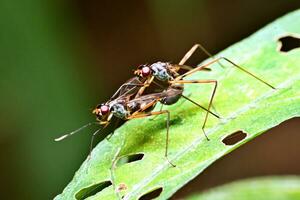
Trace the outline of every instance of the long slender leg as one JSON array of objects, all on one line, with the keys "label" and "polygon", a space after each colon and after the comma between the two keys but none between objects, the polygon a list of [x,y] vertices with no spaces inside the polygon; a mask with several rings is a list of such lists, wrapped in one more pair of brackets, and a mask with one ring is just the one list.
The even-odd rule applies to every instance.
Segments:
[{"label": "long slender leg", "polygon": [[196,44],[194,45],[193,45],[191,49],[184,55],[184,57],[180,60],[179,65],[182,65],[189,59],[199,46],[200,45]]},{"label": "long slender leg", "polygon": [[188,76],[207,67],[208,66],[212,65],[212,64],[217,62],[222,59],[230,63],[235,67],[246,73],[251,76],[268,86],[272,88],[273,89],[275,89],[275,87],[274,87],[262,79],[258,77],[252,73],[240,66],[233,62],[227,58],[223,57],[219,57],[209,62],[195,68],[194,69],[187,72],[186,73],[179,76],[174,79],[176,80],[180,80],[187,76]]},{"label": "long slender leg", "polygon": [[[203,51],[206,55],[212,59],[214,59],[214,56],[200,44],[195,44],[185,55],[181,60],[179,63],[179,65],[181,65],[185,64],[187,60],[191,57],[196,50],[198,48]],[[218,63],[222,68],[223,66],[219,61]]]},{"label": "long slender leg", "polygon": [[[164,104],[161,104],[161,106],[159,110],[161,112],[163,109]],[[156,119],[158,116],[157,114],[156,116],[155,116],[149,120],[151,120],[151,121]]]},{"label": "long slender leg", "polygon": [[166,124],[167,130],[166,139],[165,156],[168,162],[174,167],[177,166],[173,164],[168,158],[168,151],[169,135],[169,126],[170,116],[170,112],[168,110],[164,110],[162,111],[156,111],[142,114],[138,114],[134,116],[128,117],[128,119],[139,118],[144,118],[150,116],[163,114],[167,114],[167,119]]},{"label": "long slender leg", "polygon": [[[172,64],[172,66],[177,68],[177,72],[180,68],[181,69],[189,71],[195,69],[195,67],[193,67],[186,65]],[[211,71],[211,69],[209,68],[202,68],[201,71]]]},{"label": "long slender leg", "polygon": [[204,110],[208,112],[217,118],[219,118],[221,117],[216,114],[210,111],[196,102],[184,95],[181,95],[181,96],[195,105]]},{"label": "long slender leg", "polygon": [[91,138],[90,146],[89,155],[88,157],[90,158],[91,156],[91,151],[92,153],[94,139],[97,134],[101,129],[102,128],[99,129],[93,133],[92,137]]},{"label": "long slender leg", "polygon": [[184,56],[181,60],[180,59],[179,65],[183,65],[193,54],[199,47],[204,53],[210,57],[213,57],[212,54],[211,54],[200,44],[195,44]]},{"label": "long slender leg", "polygon": [[[220,118],[218,115],[206,109],[206,108],[194,101],[184,95],[181,95],[182,97],[194,104],[204,110],[209,112],[211,114],[218,118]],[[162,104],[161,103],[160,111],[162,111],[164,105]],[[158,84],[154,81],[152,82],[158,85],[158,86],[162,88],[162,86]],[[154,120],[157,116],[154,117],[149,120]]]},{"label": "long slender leg", "polygon": [[242,67],[238,65],[232,61],[225,57],[220,57],[220,59],[224,59],[226,61],[230,63],[234,66],[246,73],[258,80],[265,84],[273,89],[275,89],[275,87],[274,87],[262,79],[258,77],[252,73]]},{"label": "long slender leg", "polygon": [[88,157],[90,158],[93,147],[93,144],[95,136],[102,130],[106,128],[109,124],[109,122],[107,122],[103,127],[94,132],[91,138],[90,147],[89,156]]},{"label": "long slender leg", "polygon": [[144,93],[144,91],[148,86],[149,88],[149,86],[152,82],[154,80],[154,76],[151,76],[150,78],[145,81],[144,86],[141,87],[137,93],[135,97],[136,98],[140,96]]},{"label": "long slender leg", "polygon": [[106,138],[107,140],[111,140],[110,139],[114,133],[114,132],[118,125],[120,121],[120,118],[118,118],[117,117],[116,122],[114,125],[113,132],[109,134]]},{"label": "long slender leg", "polygon": [[[207,111],[211,114],[218,118],[220,118],[219,116],[212,112],[207,110],[207,109],[202,106],[189,98],[186,96],[182,94],[181,95],[181,96],[192,103],[206,111]],[[161,88],[163,89],[163,86],[162,86],[154,81],[152,82],[157,85]],[[162,103],[161,106],[160,111],[162,111],[163,105]],[[153,119],[157,117],[156,115]],[[213,105],[212,106],[213,108]]]},{"label": "long slender leg", "polygon": [[177,83],[181,84],[198,83],[200,84],[205,83],[212,83],[214,84],[214,88],[212,92],[211,98],[210,99],[209,104],[205,117],[204,122],[202,128],[204,134],[207,140],[209,140],[209,139],[206,134],[205,131],[205,126],[208,118],[208,114],[210,113],[211,106],[214,98],[217,87],[217,80],[176,80],[174,81],[170,81],[171,84],[175,84]]},{"label": "long slender leg", "polygon": [[183,74],[176,77],[175,80],[181,80],[185,77],[190,75],[194,73],[202,70],[214,62],[210,62],[208,63],[207,63],[203,65],[197,67]]}]

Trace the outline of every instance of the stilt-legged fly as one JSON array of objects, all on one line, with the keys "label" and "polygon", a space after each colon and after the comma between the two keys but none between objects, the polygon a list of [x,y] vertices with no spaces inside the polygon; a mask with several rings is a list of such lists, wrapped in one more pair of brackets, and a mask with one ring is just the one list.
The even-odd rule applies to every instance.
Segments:
[{"label": "stilt-legged fly", "polygon": [[[94,136],[101,130],[102,130],[110,124],[112,117],[124,120],[128,120],[136,118],[142,118],[150,116],[165,114],[167,115],[167,119],[166,128],[167,126],[165,155],[166,159],[174,166],[168,159],[168,149],[169,129],[170,113],[168,110],[152,111],[155,105],[160,102],[164,105],[170,105],[175,103],[182,97],[188,100],[202,109],[206,110],[206,113],[202,128],[204,134],[208,141],[208,138],[205,133],[205,127],[209,113],[218,118],[220,117],[210,111],[217,87],[218,81],[213,79],[205,80],[184,80],[184,78],[189,76],[194,73],[200,71],[208,70],[211,65],[220,61],[220,60],[224,60],[273,89],[276,89],[267,82],[228,59],[224,57],[216,58],[205,64],[194,68],[184,65],[184,64],[191,56],[197,48],[199,48],[206,52],[208,52],[201,46],[197,44],[190,49],[178,64],[173,64],[165,62],[157,62],[150,65],[142,65],[134,72],[137,76],[130,79],[124,83],[106,103],[100,104],[92,111],[96,116],[98,121],[97,123],[103,126],[102,129],[98,129],[93,135],[91,141],[90,149],[92,149]],[[184,88],[184,84],[189,84],[194,83],[202,84],[207,83],[214,84],[214,86],[207,109],[187,97],[183,95]],[[145,89],[152,84],[156,84],[160,90],[160,92],[144,94]],[[94,123],[90,123],[68,134],[56,139],[57,142],[73,134]],[[155,82],[155,79],[168,84],[163,86]],[[188,70],[184,74],[179,74],[180,69]]]},{"label": "stilt-legged fly", "polygon": [[[153,82],[154,77],[149,79],[148,77],[139,76],[135,76],[130,79],[120,86],[119,88],[112,96],[107,102],[100,104],[97,107],[93,112],[97,115],[97,120],[105,127],[110,123],[103,123],[110,121],[108,113],[109,111],[109,105],[113,105],[115,102],[122,101],[128,102],[129,100],[133,100],[140,96],[144,93],[144,89],[149,86],[152,82],[155,84],[154,80]],[[83,126],[76,130],[62,136],[54,140],[56,141],[60,141],[74,134],[91,125],[96,124],[100,124],[97,122],[92,122]],[[185,96],[180,91],[180,95],[200,108],[205,110],[215,116],[218,117],[218,116],[192,100]],[[99,128],[93,135],[91,139],[90,150],[92,149],[94,137],[100,130]],[[205,48],[200,45],[197,46],[201,48],[201,50],[209,56],[212,57],[212,56]],[[186,54],[185,57],[181,60],[180,64],[182,64],[188,59]],[[186,70],[190,70],[193,68],[186,66],[182,66],[180,67]],[[162,91],[167,88],[165,88],[157,84],[159,90]]]},{"label": "stilt-legged fly", "polygon": [[[139,76],[147,79],[144,86],[139,89],[137,96],[143,93],[146,88],[156,79],[160,81],[169,83],[167,87],[172,87],[179,84],[190,84],[194,83],[203,84],[213,84],[214,86],[209,103],[205,117],[202,127],[203,132],[207,139],[208,139],[205,133],[205,127],[207,120],[209,111],[210,111],[215,94],[217,89],[218,81],[213,79],[205,80],[184,80],[183,78],[190,76],[196,72],[205,70],[209,69],[209,66],[222,60],[226,61],[235,67],[246,73],[271,88],[275,89],[274,87],[262,79],[240,66],[236,64],[227,58],[221,57],[214,59],[207,63],[202,65],[195,68],[190,69],[190,67],[183,65],[191,56],[195,52],[197,48],[205,49],[201,45],[197,44],[190,49],[178,64],[173,64],[166,62],[157,62],[150,65],[143,65],[138,68],[134,73]],[[181,74],[177,72],[181,69],[188,69],[187,73]]]}]

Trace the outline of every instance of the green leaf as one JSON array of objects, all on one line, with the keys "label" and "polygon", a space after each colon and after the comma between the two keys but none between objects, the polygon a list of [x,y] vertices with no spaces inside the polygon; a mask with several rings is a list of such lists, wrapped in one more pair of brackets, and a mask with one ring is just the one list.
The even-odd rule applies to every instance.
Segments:
[{"label": "green leaf", "polygon": [[251,200],[261,200],[259,199],[268,200],[296,200],[300,199],[300,178],[296,176],[288,176],[284,177],[270,177],[254,178],[246,180],[238,181],[208,190],[208,191],[200,194],[191,196],[186,200],[230,200],[234,199]]},{"label": "green leaf", "polygon": [[[271,128],[289,119],[300,115],[300,48],[284,53],[278,51],[279,45],[278,39],[283,36],[300,34],[300,9],[272,23],[246,39],[230,47],[219,54],[228,58],[264,79],[277,88],[273,90],[250,76],[233,67],[227,63],[223,62],[224,68],[214,64],[211,72],[198,72],[188,79],[207,79],[214,78],[219,81],[219,85],[214,103],[215,110],[222,116],[221,121],[210,115],[206,131],[211,141],[206,141],[201,129],[205,113],[184,99],[172,106],[164,106],[171,112],[171,121],[169,151],[169,159],[178,166],[172,167],[164,157],[166,133],[166,116],[160,116],[152,120],[148,118],[131,120],[116,131],[111,139],[103,141],[95,147],[90,158],[84,162],[62,194],[57,196],[56,199],[79,199],[84,196],[90,199],[117,199],[123,196],[123,199],[137,199],[147,193],[160,188],[164,189],[157,199],[167,199],[180,188],[218,159]],[[211,84],[203,85],[192,84],[186,86],[184,94],[196,101],[207,106],[212,89]],[[231,145],[225,145],[222,141],[225,137],[240,130],[247,133],[247,137],[238,143]],[[122,159],[123,165],[119,164],[112,169],[114,159],[138,153],[144,153],[143,160],[127,163]],[[103,187],[107,182],[111,180],[113,184],[105,188]]]}]

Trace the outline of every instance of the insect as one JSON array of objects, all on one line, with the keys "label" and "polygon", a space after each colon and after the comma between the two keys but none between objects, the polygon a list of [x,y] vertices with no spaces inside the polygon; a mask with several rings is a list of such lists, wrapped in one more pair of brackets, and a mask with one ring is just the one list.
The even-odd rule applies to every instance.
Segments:
[{"label": "insect", "polygon": [[[119,87],[119,88],[112,96],[107,102],[98,105],[96,109],[93,110],[93,113],[96,114],[98,122],[91,122],[71,132],[60,137],[55,139],[55,141],[60,141],[82,130],[87,127],[95,124],[99,124],[104,126],[104,128],[107,127],[111,120],[111,116],[107,114],[109,111],[109,106],[119,101],[123,101],[127,102],[131,99],[136,98],[140,96],[144,93],[144,89],[149,86],[152,81],[155,85],[154,77],[150,81],[148,77],[138,76],[134,76]],[[185,96],[181,92],[181,96],[194,104],[199,107],[207,111],[207,109]],[[99,129],[92,135],[90,147],[90,152],[91,152],[95,135],[101,130]],[[199,43],[198,47],[206,54],[211,57],[213,56],[203,47]],[[183,65],[180,67],[186,70],[190,70],[193,68]],[[158,85],[161,91],[167,88]],[[183,59],[179,62],[182,64],[188,59]],[[217,117],[217,115],[209,111],[208,112]],[[118,120],[116,124],[117,126]]]},{"label": "insect", "polygon": [[[168,158],[169,125],[170,117],[170,112],[167,110],[156,111],[152,112],[152,110],[158,102],[160,102],[165,105],[170,105],[175,103],[182,97],[191,102],[200,108],[205,110],[219,119],[219,116],[210,111],[205,108],[182,94],[183,93],[183,89],[182,85],[173,85],[166,89],[161,92],[144,95],[137,97],[132,98],[132,96],[136,94],[136,90],[141,86],[141,83],[135,79],[130,79],[119,88],[108,102],[97,105],[93,112],[96,116],[98,123],[103,127],[97,130],[92,136],[90,147],[90,151],[91,153],[94,138],[99,131],[102,130],[110,124],[112,117],[115,117],[124,121],[136,118],[143,118],[156,115],[167,114],[167,118],[166,127],[167,127],[166,140],[165,157],[172,166],[176,166],[170,162]],[[56,139],[56,141],[62,140],[70,136],[88,126],[95,123],[90,123],[68,134],[62,136]]]},{"label": "insect", "polygon": [[[111,123],[112,117],[126,121],[133,118],[138,118],[167,113],[165,111],[155,112],[147,112],[152,110],[156,104],[159,100],[162,104],[169,105],[177,102],[180,97],[184,98],[200,108],[207,111],[211,114],[218,118],[219,116],[208,110],[204,107],[190,99],[182,94],[184,88],[180,87],[176,88],[177,87],[169,88],[161,92],[135,97],[139,88],[146,85],[142,81],[140,77],[133,77],[120,86],[120,87],[108,101],[104,103],[97,105],[93,112],[96,116],[97,122],[92,122],[87,124],[76,130],[62,136],[54,140],[56,141],[60,141],[76,133],[89,126],[95,124],[99,124],[103,126],[93,133],[90,144],[90,154],[93,147],[94,138],[99,132],[105,128]],[[169,118],[168,116],[167,125],[167,139],[169,134]],[[166,153],[168,148],[166,146]]]},{"label": "insect", "polygon": [[[183,95],[183,89],[182,85],[173,85],[161,92],[144,95],[135,98],[130,100],[129,98],[125,96],[121,98],[118,98],[106,104],[101,104],[97,106],[93,112],[96,115],[99,122],[101,124],[105,127],[109,124],[112,117],[114,116],[124,120],[128,120],[138,118],[143,118],[151,116],[155,116],[163,114],[167,115],[166,127],[167,129],[166,136],[166,140],[165,157],[172,166],[176,166],[170,162],[168,158],[168,150],[170,113],[168,110],[152,111],[152,110],[158,102],[160,102],[165,105],[170,105],[176,103]],[[196,105],[201,108],[206,110],[209,113],[219,118],[220,117],[204,108],[200,105],[192,101]],[[184,96],[187,100],[191,100],[190,99]]]},{"label": "insect", "polygon": [[[118,89],[107,102],[100,105],[99,106],[100,110],[99,111],[104,114],[101,115],[101,120],[98,115],[98,121],[102,122],[107,121],[107,119],[108,115],[105,115],[106,112],[108,112],[108,108],[107,105],[111,102],[119,98],[121,99],[127,98],[129,99],[136,94],[141,86],[145,86],[146,85],[142,82],[143,78],[137,77],[133,77],[120,86]],[[63,135],[60,137],[55,139],[55,141],[60,141],[74,134],[79,132],[87,127],[95,124],[99,124],[99,122],[91,122],[67,134]],[[91,145],[90,151],[91,151],[94,138],[94,137],[100,130],[99,128],[93,135],[92,137],[90,147]]]},{"label": "insect", "polygon": [[203,48],[200,44],[195,44],[185,55],[179,63],[180,64],[173,64],[166,62],[157,62],[150,65],[144,65],[139,67],[134,73],[139,76],[147,79],[144,86],[139,89],[138,94],[142,94],[147,87],[156,79],[163,82],[167,82],[169,87],[173,87],[181,83],[183,91],[183,84],[212,84],[214,85],[205,117],[202,127],[203,132],[208,141],[208,138],[205,132],[205,127],[210,109],[211,109],[214,97],[217,89],[218,81],[214,79],[200,80],[184,80],[184,78],[189,76],[199,71],[207,70],[210,65],[217,63],[221,60],[225,60],[233,66],[248,74],[269,87],[275,89],[274,87],[262,79],[240,66],[236,64],[227,58],[225,57],[221,57],[214,59],[207,63],[192,69],[189,69],[185,74],[180,74],[177,72],[181,69],[186,69],[188,66],[183,65],[191,56],[195,52],[197,48]]},{"label": "insect", "polygon": [[[94,111],[100,123],[106,126],[112,117],[113,116],[126,120],[137,118],[142,118],[156,115],[167,114],[167,125],[166,145],[165,156],[170,163],[170,164],[174,166],[168,159],[168,148],[169,130],[170,112],[167,110],[156,111],[152,112],[153,107],[160,101],[163,105],[170,105],[175,103],[182,97],[188,100],[206,110],[205,118],[202,127],[203,132],[207,140],[209,140],[204,130],[208,117],[209,112],[216,117],[220,118],[210,111],[215,93],[217,88],[217,80],[184,80],[184,78],[198,71],[207,70],[209,66],[223,59],[230,63],[234,66],[274,89],[274,87],[248,71],[224,57],[214,59],[208,63],[195,68],[193,68],[183,65],[195,51],[195,50],[201,46],[196,44],[190,49],[179,63],[180,64],[174,64],[159,62],[154,63],[151,65],[141,65],[135,72],[135,74],[144,79],[142,84],[144,84],[138,91],[134,99],[120,98],[103,105],[98,105]],[[184,87],[187,83],[214,83],[214,88],[211,95],[208,108],[206,109],[199,105],[195,102],[183,95]],[[152,82],[157,84],[153,79],[157,79],[160,81],[168,83],[168,86],[159,86],[163,88],[163,91],[158,93],[152,93],[147,95],[143,95],[144,91]],[[189,71],[181,75],[178,73],[181,68]],[[103,117],[108,120],[103,121]]]},{"label": "insect", "polygon": [[[263,80],[226,58],[222,57],[213,60],[203,65],[193,68],[183,65],[198,48],[202,49],[200,45],[196,44],[190,49],[179,63],[180,64],[173,64],[165,62],[157,62],[150,65],[141,65],[135,72],[136,76],[124,83],[106,103],[100,104],[92,111],[96,116],[99,124],[103,126],[103,128],[96,131],[92,136],[90,149],[92,149],[93,140],[95,135],[109,125],[113,116],[119,119],[126,120],[137,118],[142,118],[150,116],[155,116],[163,114],[167,114],[167,121],[166,125],[167,129],[166,140],[165,156],[169,163],[174,166],[168,159],[168,151],[169,129],[170,113],[168,110],[152,111],[155,105],[160,102],[164,105],[170,105],[175,103],[182,97],[188,100],[202,109],[206,110],[206,113],[202,128],[205,137],[209,140],[204,130],[209,113],[219,118],[219,116],[210,111],[217,87],[218,81],[213,79],[207,80],[184,80],[184,78],[189,76],[194,73],[200,71],[208,70],[210,65],[218,62],[222,59],[230,63],[234,66],[255,78],[275,90],[275,88]],[[195,83],[201,84],[208,83],[214,84],[214,86],[207,109],[187,97],[183,95],[184,84]],[[145,89],[152,84],[156,84],[160,87],[162,91],[156,93],[144,94]],[[76,130],[55,140],[59,141],[69,136],[94,123],[90,123]],[[162,86],[154,81],[158,80],[167,84],[167,86]],[[187,70],[187,73],[179,74],[179,69]]]}]

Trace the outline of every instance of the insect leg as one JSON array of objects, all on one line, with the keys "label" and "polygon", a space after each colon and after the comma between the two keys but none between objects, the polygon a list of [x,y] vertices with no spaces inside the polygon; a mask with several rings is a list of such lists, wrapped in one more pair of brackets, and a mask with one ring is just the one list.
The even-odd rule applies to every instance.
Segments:
[{"label": "insect leg", "polygon": [[118,118],[117,117],[116,122],[114,125],[113,132],[109,134],[106,138],[108,140],[111,138],[114,133],[115,130],[119,124],[120,120],[120,118]]},{"label": "insect leg", "polygon": [[[174,66],[181,69],[189,71],[195,68],[196,67],[187,66],[189,65],[185,65],[171,64]],[[200,70],[205,71],[211,71],[211,69],[209,68],[203,68]]]},{"label": "insect leg", "polygon": [[144,91],[148,86],[149,88],[149,86],[152,82],[154,80],[154,76],[151,76],[150,78],[146,80],[142,87],[140,88],[135,97],[136,98],[141,96],[144,92]]},{"label": "insect leg", "polygon": [[258,77],[252,73],[242,67],[238,65],[232,61],[225,57],[221,57],[218,59],[222,59],[230,63],[237,68],[241,70],[251,76],[263,83],[273,89],[275,89],[275,87],[274,87],[262,79]]},{"label": "insect leg", "polygon": [[197,48],[200,48],[204,53],[210,57],[213,57],[212,54],[211,54],[200,44],[195,44],[184,56],[181,60],[180,59],[179,65],[181,65],[185,64],[188,59],[193,55]]},{"label": "insect leg", "polygon": [[166,139],[165,156],[168,162],[174,167],[177,166],[173,164],[168,158],[168,151],[169,135],[169,126],[170,116],[170,112],[167,110],[163,110],[161,111],[156,111],[147,113],[139,114],[138,114],[134,116],[129,117],[129,119],[138,118],[144,118],[150,116],[163,114],[167,114],[167,119],[166,124],[167,130]]},{"label": "insect leg", "polygon": [[208,112],[217,118],[219,118],[221,117],[216,114],[210,111],[196,102],[184,95],[181,95],[181,96],[195,105]]},{"label": "insect leg", "polygon": [[101,128],[94,132],[91,138],[90,146],[89,157],[90,158],[91,157],[91,153],[93,148],[93,144],[95,136],[102,130],[106,128],[109,124],[109,122],[105,122],[107,123]]},{"label": "insect leg", "polygon": [[[160,110],[159,111],[161,112],[163,108],[164,104],[161,104]],[[155,116],[149,120],[155,120],[156,117],[157,119],[158,115]]]},{"label": "insect leg", "polygon": [[[184,65],[186,62],[193,54],[196,50],[198,48],[203,51],[206,55],[212,59],[214,59],[214,56],[206,49],[200,44],[195,44],[184,56],[179,63],[179,65]],[[219,61],[218,64],[222,67],[224,67]]]},{"label": "insect leg", "polygon": [[187,76],[188,76],[198,71],[200,71],[209,66],[217,62],[222,59],[228,62],[233,66],[237,68],[251,76],[268,86],[272,88],[273,89],[275,89],[275,87],[274,87],[262,79],[258,77],[252,73],[240,66],[235,63],[227,58],[223,57],[219,57],[209,62],[195,68],[175,78],[177,79],[174,80],[180,80]]},{"label": "insect leg", "polygon": [[204,122],[202,128],[204,134],[207,140],[209,140],[209,139],[206,134],[204,128],[205,130],[205,126],[207,121],[208,115],[210,112],[211,106],[213,101],[213,97],[214,98],[217,87],[217,80],[176,80],[174,81],[170,81],[171,84],[179,83],[180,84],[197,83],[201,84],[208,83],[212,83],[214,84],[214,88],[212,92],[211,98],[210,99],[208,108],[206,113]]}]

